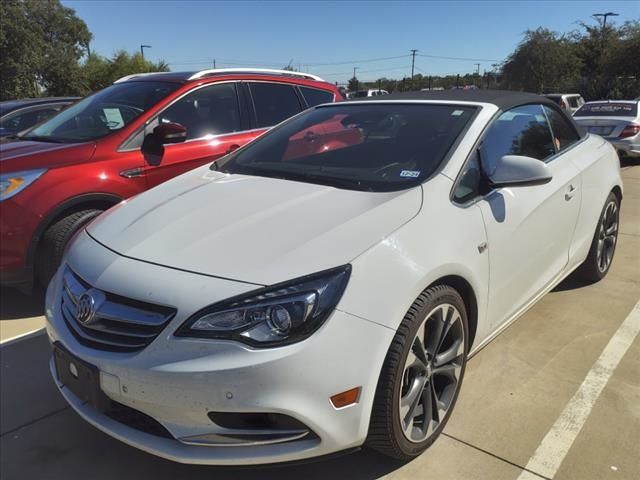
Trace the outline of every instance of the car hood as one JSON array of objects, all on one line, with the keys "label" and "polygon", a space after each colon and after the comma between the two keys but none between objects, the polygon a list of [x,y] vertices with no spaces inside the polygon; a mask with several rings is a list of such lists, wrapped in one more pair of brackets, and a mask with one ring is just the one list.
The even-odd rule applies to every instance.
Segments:
[{"label": "car hood", "polygon": [[0,144],[0,168],[1,172],[19,171],[43,168],[53,168],[65,165],[86,161],[90,159],[95,151],[95,143],[91,142],[67,144],[16,140]]},{"label": "car hood", "polygon": [[96,240],[119,254],[136,259],[179,269],[263,285],[272,284],[348,263],[419,213],[423,190],[419,187],[399,192],[367,192],[346,190],[327,186],[263,177],[224,174],[201,167],[118,205],[89,225],[87,231]]}]

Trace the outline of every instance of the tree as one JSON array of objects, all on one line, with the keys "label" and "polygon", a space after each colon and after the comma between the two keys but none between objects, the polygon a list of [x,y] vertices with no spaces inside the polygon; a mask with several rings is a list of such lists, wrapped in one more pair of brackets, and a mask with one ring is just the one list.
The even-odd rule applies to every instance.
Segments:
[{"label": "tree", "polygon": [[355,76],[351,78],[348,83],[348,90],[354,92],[352,91],[357,91],[359,87],[359,82],[357,78]]},{"label": "tree", "polygon": [[79,60],[87,49],[92,36],[85,23],[75,15],[75,11],[60,4],[59,0],[10,0],[0,2],[0,49],[2,53],[0,60],[0,100],[41,95],[42,91],[55,95],[77,94],[82,90]]},{"label": "tree", "polygon": [[561,91],[575,91],[579,85],[581,60],[577,53],[574,45],[570,39],[544,28],[540,28],[525,32],[524,38],[513,53],[508,58],[503,68],[503,85],[507,88],[528,91],[538,93],[544,93],[552,90]]},{"label": "tree", "polygon": [[170,70],[168,66],[163,60],[156,63],[144,59],[140,53],[130,54],[125,51],[117,51],[112,58],[108,59],[94,53],[91,53],[82,67],[83,89],[84,94],[99,90],[108,86],[118,79],[127,75],[138,73],[157,72],[165,72]]},{"label": "tree", "polygon": [[640,47],[640,22],[626,22],[621,28],[610,24],[605,28],[603,24],[595,25],[581,24],[584,32],[574,32],[574,38],[578,53],[583,62],[582,75],[583,82],[581,92],[587,99],[626,98],[635,98],[640,92],[640,62],[638,62],[638,54]]}]

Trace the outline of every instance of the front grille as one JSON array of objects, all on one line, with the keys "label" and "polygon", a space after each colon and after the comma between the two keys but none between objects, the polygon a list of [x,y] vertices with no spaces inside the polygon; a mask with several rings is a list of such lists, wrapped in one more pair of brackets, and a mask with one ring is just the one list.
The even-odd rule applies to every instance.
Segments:
[{"label": "front grille", "polygon": [[64,320],[70,330],[79,342],[85,345],[102,350],[128,352],[141,350],[156,338],[177,312],[174,308],[156,305],[131,299],[93,288],[86,282],[68,268],[63,272],[63,283],[61,309]]},{"label": "front grille", "polygon": [[103,414],[114,420],[129,427],[148,434],[164,438],[175,439],[166,428],[153,418],[137,410],[114,401],[111,401],[109,408]]}]

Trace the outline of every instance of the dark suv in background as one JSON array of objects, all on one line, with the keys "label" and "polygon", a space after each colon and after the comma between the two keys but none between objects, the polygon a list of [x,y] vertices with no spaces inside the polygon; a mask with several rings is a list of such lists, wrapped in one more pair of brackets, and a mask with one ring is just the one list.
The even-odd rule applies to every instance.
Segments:
[{"label": "dark suv in background", "polygon": [[67,242],[81,227],[100,213],[123,200],[200,165],[214,161],[250,141],[271,127],[311,106],[343,99],[336,87],[313,75],[297,72],[270,70],[223,69],[196,72],[136,74],[120,79],[111,86],[79,102],[0,148],[0,280],[3,285],[31,284],[34,272],[38,280],[46,285],[58,266]]}]

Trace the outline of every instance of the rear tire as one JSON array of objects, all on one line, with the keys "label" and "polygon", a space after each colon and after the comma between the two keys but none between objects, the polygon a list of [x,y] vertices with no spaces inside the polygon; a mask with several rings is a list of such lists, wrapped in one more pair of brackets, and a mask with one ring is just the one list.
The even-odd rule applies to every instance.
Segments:
[{"label": "rear tire", "polygon": [[390,457],[405,461],[413,459],[425,451],[437,438],[445,426],[454,407],[465,371],[468,348],[468,321],[463,299],[455,289],[445,285],[439,285],[427,289],[418,297],[405,316],[389,348],[377,386],[366,445]]},{"label": "rear tire", "polygon": [[610,268],[616,248],[619,225],[619,220],[620,202],[616,194],[612,192],[608,196],[600,216],[588,255],[586,259],[576,272],[579,277],[586,282],[593,283],[599,281],[606,276]]},{"label": "rear tire", "polygon": [[66,245],[73,236],[78,231],[102,212],[102,210],[92,209],[88,209],[75,212],[57,220],[45,231],[39,245],[36,260],[36,273],[38,281],[44,288],[46,288],[61,262]]}]

